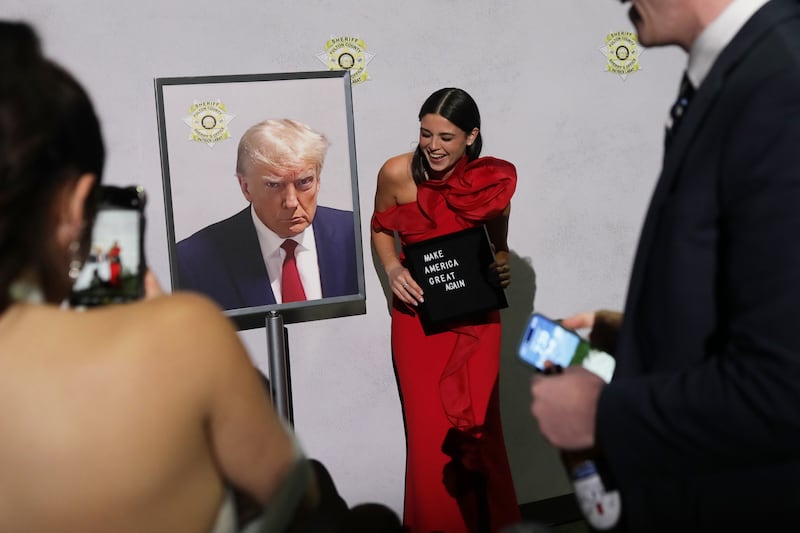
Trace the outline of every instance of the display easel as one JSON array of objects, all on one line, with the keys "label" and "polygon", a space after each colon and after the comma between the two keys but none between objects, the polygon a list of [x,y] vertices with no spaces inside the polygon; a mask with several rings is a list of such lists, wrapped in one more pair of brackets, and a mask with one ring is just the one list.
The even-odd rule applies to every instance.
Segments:
[{"label": "display easel", "polygon": [[288,331],[284,324],[282,315],[276,311],[270,311],[266,317],[267,346],[268,350],[268,363],[270,390],[276,410],[289,424],[293,426],[293,416],[288,345]]}]

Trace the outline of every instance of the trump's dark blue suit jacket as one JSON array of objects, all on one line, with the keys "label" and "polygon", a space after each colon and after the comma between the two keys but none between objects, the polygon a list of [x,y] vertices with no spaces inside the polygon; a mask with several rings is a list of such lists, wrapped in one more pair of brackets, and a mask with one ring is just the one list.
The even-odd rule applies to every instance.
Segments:
[{"label": "trump's dark blue suit jacket", "polygon": [[[209,296],[225,309],[234,309],[276,304],[275,298],[272,292],[249,206],[236,214],[202,229],[177,243],[177,259],[178,289],[199,291]],[[322,293],[323,298],[359,294],[353,212],[318,206],[312,223],[316,243]]]}]

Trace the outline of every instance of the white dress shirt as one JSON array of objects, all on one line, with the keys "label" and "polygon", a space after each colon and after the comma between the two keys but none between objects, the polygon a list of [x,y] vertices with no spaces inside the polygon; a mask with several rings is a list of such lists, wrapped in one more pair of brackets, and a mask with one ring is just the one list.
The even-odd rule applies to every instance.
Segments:
[{"label": "white dress shirt", "polygon": [[[322,298],[321,285],[316,247],[313,228],[310,224],[303,232],[291,238],[298,243],[295,253],[297,267],[307,300],[313,300]],[[251,205],[251,215],[258,238],[262,256],[269,276],[269,282],[277,303],[282,303],[281,282],[282,267],[286,252],[280,246],[286,239],[280,237],[262,223]]]},{"label": "white dress shirt", "polygon": [[738,32],[746,23],[768,0],[733,0],[723,11],[700,35],[693,44],[689,53],[687,73],[693,87],[698,88],[706,77],[721,52],[733,39]]}]

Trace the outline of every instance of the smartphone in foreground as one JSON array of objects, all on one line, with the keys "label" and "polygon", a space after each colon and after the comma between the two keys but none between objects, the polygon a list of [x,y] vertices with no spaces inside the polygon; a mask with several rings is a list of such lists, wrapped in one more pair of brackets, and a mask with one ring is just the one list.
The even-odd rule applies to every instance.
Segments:
[{"label": "smartphone in foreground", "polygon": [[143,280],[146,268],[144,257],[144,239],[145,221],[144,212],[146,197],[143,187],[139,186],[118,187],[114,186],[101,186],[101,198],[93,229],[89,254],[73,286],[69,304],[76,307],[90,307],[114,303],[122,303],[142,298],[144,294]]},{"label": "smartphone in foreground", "polygon": [[607,382],[611,380],[615,366],[615,361],[611,355],[593,347],[575,331],[565,328],[556,321],[538,313],[532,313],[518,349],[518,356],[521,361],[541,372],[550,372],[557,368],[565,368],[571,365],[580,365],[598,375]]}]

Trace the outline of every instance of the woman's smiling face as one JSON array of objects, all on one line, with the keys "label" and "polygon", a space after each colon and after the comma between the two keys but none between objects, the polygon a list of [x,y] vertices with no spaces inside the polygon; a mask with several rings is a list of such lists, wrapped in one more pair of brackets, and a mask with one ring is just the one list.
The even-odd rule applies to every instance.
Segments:
[{"label": "woman's smiling face", "polygon": [[478,129],[474,128],[470,133],[465,132],[441,115],[430,113],[423,116],[420,122],[420,128],[419,145],[428,162],[433,174],[432,179],[442,179],[448,177],[454,166],[464,154],[467,147],[473,143],[478,133]]}]

